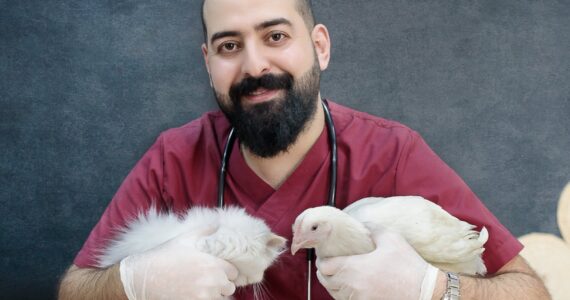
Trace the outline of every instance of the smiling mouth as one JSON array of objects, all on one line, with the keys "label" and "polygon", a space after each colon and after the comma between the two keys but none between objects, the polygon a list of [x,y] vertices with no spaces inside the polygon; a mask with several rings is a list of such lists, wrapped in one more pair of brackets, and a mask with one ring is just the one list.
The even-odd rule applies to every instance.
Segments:
[{"label": "smiling mouth", "polygon": [[251,93],[251,95],[258,96],[256,95],[260,95],[268,92],[269,90],[262,88],[258,88],[258,89]]},{"label": "smiling mouth", "polygon": [[243,97],[247,102],[252,103],[258,103],[263,102],[274,99],[280,92],[280,90],[276,89],[277,90],[272,90],[263,88],[259,88],[254,91],[248,94]]}]

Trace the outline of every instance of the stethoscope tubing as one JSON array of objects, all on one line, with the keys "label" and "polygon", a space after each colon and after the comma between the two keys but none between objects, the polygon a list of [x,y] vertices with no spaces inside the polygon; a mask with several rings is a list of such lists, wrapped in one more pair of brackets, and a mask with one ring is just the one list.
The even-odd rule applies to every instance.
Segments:
[{"label": "stethoscope tubing", "polygon": [[[330,167],[330,174],[329,191],[327,205],[335,207],[336,203],[337,166],[338,159],[337,154],[337,147],[336,132],[333,120],[327,105],[325,101],[321,101],[324,112],[331,152]],[[232,127],[229,133],[223,152],[219,174],[218,189],[217,206],[221,209],[224,205],[224,195],[225,179],[227,171],[229,158],[236,136],[234,127]],[[307,299],[311,299],[311,284],[312,265],[315,256],[314,249],[308,249],[307,254],[308,269],[307,284]]]},{"label": "stethoscope tubing", "polygon": [[225,145],[220,168],[219,175],[218,190],[217,207],[222,208],[224,205],[224,195],[225,179],[227,171],[228,162],[235,139],[236,135],[235,134],[235,129],[232,127],[229,133],[227,141]]}]

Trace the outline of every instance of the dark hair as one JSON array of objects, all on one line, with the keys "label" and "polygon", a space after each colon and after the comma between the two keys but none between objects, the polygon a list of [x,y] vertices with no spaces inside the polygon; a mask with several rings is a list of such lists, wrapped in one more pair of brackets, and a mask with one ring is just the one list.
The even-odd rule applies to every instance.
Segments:
[{"label": "dark hair", "polygon": [[[303,19],[309,31],[311,31],[315,25],[315,19],[312,11],[312,7],[311,0],[296,0],[296,7],[299,13]],[[201,13],[202,27],[203,29],[204,41],[207,45],[208,42],[207,39],[207,30],[204,15],[204,5],[206,0],[202,0]]]}]

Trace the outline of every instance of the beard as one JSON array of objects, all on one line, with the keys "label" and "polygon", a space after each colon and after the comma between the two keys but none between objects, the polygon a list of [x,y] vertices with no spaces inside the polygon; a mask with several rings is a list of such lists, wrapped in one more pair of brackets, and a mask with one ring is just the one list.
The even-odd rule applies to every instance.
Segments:
[{"label": "beard", "polygon": [[[300,133],[306,129],[309,122],[313,119],[317,106],[320,81],[320,67],[315,56],[315,62],[309,71],[296,80],[288,73],[276,75],[272,74],[266,74],[258,78],[248,77],[231,87],[228,95],[219,94],[214,88],[214,93],[219,106],[234,128],[240,143],[246,147],[254,154],[263,158],[270,158],[288,150],[296,141]],[[284,90],[284,96],[261,103],[250,105],[244,105],[241,100],[245,96],[249,95],[259,88],[270,90]]]}]

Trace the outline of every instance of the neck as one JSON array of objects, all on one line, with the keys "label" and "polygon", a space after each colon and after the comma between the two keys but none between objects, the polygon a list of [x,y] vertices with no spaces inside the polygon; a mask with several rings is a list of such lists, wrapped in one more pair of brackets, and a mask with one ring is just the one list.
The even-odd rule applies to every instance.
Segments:
[{"label": "neck", "polygon": [[325,124],[324,117],[324,113],[319,94],[319,101],[316,108],[314,117],[309,121],[304,129],[299,135],[295,142],[288,150],[280,153],[274,157],[268,158],[263,158],[256,155],[249,151],[247,147],[241,146],[241,152],[247,164],[258,176],[275,189],[277,189],[293,172],[317,140],[321,134]]}]

